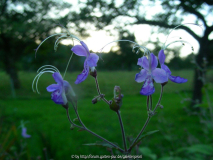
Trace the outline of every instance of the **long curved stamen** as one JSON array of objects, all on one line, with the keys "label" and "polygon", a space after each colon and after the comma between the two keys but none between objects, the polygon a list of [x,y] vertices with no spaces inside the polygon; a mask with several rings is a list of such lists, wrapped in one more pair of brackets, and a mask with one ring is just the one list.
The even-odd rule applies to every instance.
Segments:
[{"label": "long curved stamen", "polygon": [[187,41],[183,40],[178,40],[174,41],[170,43],[163,48],[161,49],[166,50],[164,49],[168,48],[168,46],[174,43],[181,42],[182,44],[186,44],[185,43],[191,46],[192,51],[194,51],[194,47]]},{"label": "long curved stamen", "polygon": [[48,39],[55,36],[60,35],[62,35],[58,38],[57,39],[54,46],[54,50],[57,50],[57,47],[60,42],[60,39],[63,38],[69,38],[70,37],[79,41],[80,43],[81,39],[74,35],[70,33],[68,29],[67,29],[63,26],[59,24],[59,25],[65,29],[67,33],[58,33],[51,35],[43,40],[35,50],[36,50],[35,55],[36,58],[36,54],[41,45]]},{"label": "long curved stamen", "polygon": [[[149,54],[150,52],[146,47],[142,46],[141,46],[135,42],[134,41],[126,40],[115,40],[117,41],[113,41],[106,44],[105,46],[98,50],[98,51],[102,52],[103,49],[108,45],[115,42],[119,42],[123,41],[126,42],[124,41],[129,42],[134,44],[133,49],[137,48],[142,49],[144,50],[145,54]],[[139,51],[135,52],[138,53],[138,52]]]},{"label": "long curved stamen", "polygon": [[69,36],[65,35],[63,35],[58,38],[57,39],[55,42],[54,47],[55,52],[56,51],[59,43],[62,42],[60,41],[64,39],[62,38],[67,38]]},{"label": "long curved stamen", "polygon": [[56,33],[58,34],[54,34],[44,39],[35,50],[36,50],[35,55],[36,58],[36,54],[41,45],[48,39],[55,36],[65,34],[67,33]]},{"label": "long curved stamen", "polygon": [[44,65],[38,69],[37,72],[40,72],[42,68],[49,67],[51,67],[55,69],[55,71],[61,73],[59,71],[55,66],[51,65]]},{"label": "long curved stamen", "polygon": [[73,55],[73,51],[68,61],[68,63],[65,70],[63,77],[64,79],[65,76],[69,65]]},{"label": "long curved stamen", "polygon": [[[38,72],[38,73],[34,79],[32,83],[32,88],[33,92],[37,92],[39,95],[40,93],[38,89],[38,83],[39,79],[41,76],[42,75],[45,73],[52,73],[52,74],[56,72],[59,72],[60,73],[58,69],[55,67],[51,65],[45,65],[41,67],[40,67],[37,72]],[[36,80],[36,87],[34,90],[34,84]],[[48,68],[45,68],[46,67]]]},{"label": "long curved stamen", "polygon": [[199,27],[203,30],[202,26],[201,28],[202,25],[197,24],[193,23],[183,23],[185,24],[181,24],[172,29],[169,34],[168,34],[164,43],[163,46],[166,46],[166,42],[167,42],[169,36],[173,31],[181,26],[188,25],[194,25]]}]

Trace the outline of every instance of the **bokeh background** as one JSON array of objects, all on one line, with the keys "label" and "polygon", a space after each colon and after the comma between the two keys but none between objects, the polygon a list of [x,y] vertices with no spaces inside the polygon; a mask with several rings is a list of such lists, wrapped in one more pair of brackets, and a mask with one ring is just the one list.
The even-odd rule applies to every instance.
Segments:
[{"label": "bokeh background", "polygon": [[[187,159],[211,159],[213,155],[213,137],[212,133],[213,127],[213,89],[212,85],[213,77],[212,67],[213,63],[213,2],[209,0],[202,1],[192,0],[102,0],[52,0],[48,1],[42,0],[1,0],[0,7],[0,131],[0,159],[70,159],[70,155],[77,154],[109,155],[108,149],[95,146],[90,147],[82,144],[93,143],[99,140],[88,133],[76,129],[70,131],[70,125],[67,119],[65,109],[51,101],[50,94],[46,90],[46,86],[55,83],[50,73],[41,76],[38,85],[41,94],[33,93],[32,88],[32,82],[37,73],[37,69],[43,65],[54,65],[63,73],[67,65],[68,60],[72,53],[71,48],[76,43],[69,39],[62,40],[55,52],[54,43],[59,36],[49,38],[39,49],[35,57],[35,50],[42,41],[50,35],[66,32],[65,27],[73,34],[81,38],[88,46],[90,50],[100,56],[97,69],[101,92],[105,94],[107,99],[111,99],[113,95],[113,89],[115,85],[120,86],[124,95],[123,104],[121,111],[126,133],[130,139],[137,136],[147,117],[146,104],[146,97],[139,94],[142,84],[134,81],[135,74],[140,71],[136,60],[143,55],[143,50],[137,54],[132,50],[133,44],[126,42],[115,42],[105,46],[110,42],[122,39],[128,39],[146,47],[157,56],[162,46],[172,43],[165,51],[167,56],[166,62],[172,71],[172,75],[188,78],[188,82],[183,84],[175,84],[170,81],[165,87],[162,103],[163,107],[152,119],[146,131],[158,130],[160,131],[144,139],[140,145],[138,152],[143,155],[144,159]],[[119,146],[123,146],[119,123],[115,113],[111,111],[107,105],[102,102],[93,105],[90,100],[97,95],[94,79],[90,77],[78,86],[74,84],[76,77],[83,69],[84,57],[78,57],[74,55],[68,67],[65,79],[70,82],[78,96],[79,112],[82,119],[89,128],[112,142],[117,142]],[[25,139],[21,135],[21,121],[26,122],[27,132],[32,138]],[[153,104],[157,103],[161,87],[155,83],[156,91],[153,97]],[[70,112],[72,119],[76,118],[71,108]],[[185,42],[175,42],[183,39]],[[114,150],[114,154],[120,153]],[[172,30],[179,25],[178,29]]]}]

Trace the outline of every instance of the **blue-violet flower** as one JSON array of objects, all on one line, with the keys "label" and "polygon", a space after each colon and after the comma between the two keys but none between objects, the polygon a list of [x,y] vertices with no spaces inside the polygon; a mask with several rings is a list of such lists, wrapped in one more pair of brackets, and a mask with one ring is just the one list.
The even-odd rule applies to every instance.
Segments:
[{"label": "blue-violet flower", "polygon": [[60,73],[58,72],[54,72],[56,73],[52,73],[54,74],[52,75],[54,79],[57,83],[58,84],[52,84],[46,88],[48,92],[52,92],[51,97],[52,100],[57,104],[59,104],[66,105],[68,101],[71,101],[72,97],[76,95],[75,94],[71,86],[67,81],[63,80],[63,79]]},{"label": "blue-violet flower", "polygon": [[186,81],[188,80],[181,77],[177,76],[173,76],[172,77],[171,72],[167,65],[164,64],[165,58],[164,50],[160,50],[158,56],[159,61],[162,69],[166,72],[167,76],[172,82],[179,83],[183,83],[188,82]]},{"label": "blue-violet flower", "polygon": [[148,96],[154,93],[155,92],[154,83],[153,85],[153,80],[157,83],[163,83],[169,80],[168,79],[168,78],[165,71],[163,69],[157,68],[158,62],[156,57],[152,52],[149,56],[149,58],[148,60],[146,56],[142,56],[144,57],[138,59],[137,65],[138,65],[144,68],[143,70],[142,68],[140,72],[136,74],[135,79],[136,82],[140,83],[144,81],[145,81],[141,89],[140,94],[147,96]]},{"label": "blue-violet flower", "polygon": [[32,135],[28,135],[27,132],[27,128],[26,127],[22,127],[22,137],[25,138],[30,138],[31,136]]},{"label": "blue-violet flower", "polygon": [[80,41],[81,45],[76,45],[71,49],[76,55],[81,56],[85,56],[86,58],[85,62],[84,63],[84,68],[81,74],[79,74],[75,82],[77,84],[78,84],[84,81],[87,77],[89,73],[89,67],[93,73],[93,70],[94,72],[96,65],[97,67],[97,63],[99,59],[99,56],[94,53],[90,53],[88,48],[86,44],[82,41]]}]

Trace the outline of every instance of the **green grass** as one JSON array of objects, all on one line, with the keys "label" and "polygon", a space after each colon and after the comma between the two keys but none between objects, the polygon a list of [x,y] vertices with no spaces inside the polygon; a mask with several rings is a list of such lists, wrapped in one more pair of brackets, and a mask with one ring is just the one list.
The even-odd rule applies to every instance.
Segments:
[{"label": "green grass", "polygon": [[[50,158],[61,159],[69,159],[71,154],[110,154],[105,148],[91,147],[82,144],[93,143],[100,140],[84,131],[78,131],[78,129],[70,130],[70,125],[66,116],[65,109],[51,101],[50,94],[44,89],[49,85],[54,82],[50,74],[42,76],[38,84],[41,95],[31,92],[31,83],[36,73],[31,73],[21,72],[20,77],[22,84],[22,88],[16,91],[17,99],[11,99],[9,78],[4,73],[0,73],[1,79],[0,87],[1,93],[0,107],[5,109],[5,122],[9,125],[14,124],[19,127],[21,120],[30,121],[26,125],[28,129],[28,133],[32,135],[32,138],[27,139],[28,147],[32,156],[36,156],[41,155],[44,147],[49,148]],[[165,90],[161,104],[164,106],[164,109],[158,109],[157,115],[153,117],[145,131],[159,130],[160,131],[142,141],[141,146],[146,146],[159,156],[166,154],[168,155],[170,151],[178,149],[179,147],[188,145],[190,140],[191,143],[201,142],[205,143],[200,135],[203,134],[202,127],[197,116],[188,115],[183,109],[184,105],[180,103],[183,97],[191,97],[192,81],[192,71],[187,71],[182,71],[174,72],[174,75],[180,75],[188,79],[187,84],[175,84],[170,82],[165,86]],[[147,117],[146,104],[146,97],[139,95],[140,88],[142,87],[142,83],[137,84],[134,80],[135,72],[100,72],[98,75],[101,91],[105,94],[107,99],[113,97],[113,89],[115,85],[119,85],[124,95],[123,104],[121,108],[121,112],[126,134],[136,137],[143,125]],[[97,95],[93,78],[90,76],[84,83],[77,85],[73,84],[78,73],[68,73],[65,79],[72,83],[75,90],[79,98],[79,113],[83,121],[88,128],[104,137],[110,141],[117,142],[119,146],[122,146],[122,140],[120,128],[117,115],[103,102],[99,102],[93,106],[91,99]],[[159,95],[159,88],[156,84],[156,92],[153,96],[154,104],[157,102]],[[71,108],[70,113],[72,119],[76,118]],[[212,97],[212,92],[210,92]]]},{"label": "green grass", "polygon": [[[135,71],[129,72],[124,71],[104,72],[98,72],[98,78],[100,87],[102,92],[109,96],[113,96],[113,89],[115,85],[119,85],[121,88],[124,95],[138,95],[141,87],[142,87],[142,83],[136,83],[134,79],[135,75],[139,70]],[[42,75],[40,79],[38,84],[38,88],[41,94],[41,95],[36,94],[32,92],[32,82],[37,73],[31,72],[20,72],[19,74],[22,86],[16,92],[16,96],[19,98],[47,98],[51,95],[46,91],[46,87],[51,84],[55,83],[51,75],[52,74],[46,74]],[[76,92],[79,97],[89,97],[94,96],[98,93],[95,89],[95,83],[93,77],[89,76],[86,81],[78,85],[75,85],[74,82],[77,76],[81,72],[75,72],[73,73],[67,73],[65,79],[71,83]],[[165,90],[166,93],[172,93],[182,91],[191,91],[192,87],[193,70],[185,70],[183,71],[176,71],[172,73],[175,75],[179,75],[188,79],[188,82],[184,84],[175,84],[170,81]],[[0,78],[1,76],[0,85],[0,90],[3,92],[0,92],[0,98],[2,99],[7,98],[11,98],[11,94],[10,81],[9,76],[4,73],[0,71]],[[155,85],[156,87],[156,92],[159,92],[160,88],[159,85]]]}]

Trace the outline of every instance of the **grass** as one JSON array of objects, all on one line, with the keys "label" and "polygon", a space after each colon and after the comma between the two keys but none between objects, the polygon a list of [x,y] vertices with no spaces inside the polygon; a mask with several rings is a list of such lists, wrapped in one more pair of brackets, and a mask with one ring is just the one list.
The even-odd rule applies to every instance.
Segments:
[{"label": "grass", "polygon": [[[27,139],[28,147],[31,155],[35,157],[42,154],[42,149],[46,147],[50,158],[61,159],[66,159],[73,154],[110,154],[105,148],[91,147],[82,144],[93,143],[100,140],[84,131],[78,131],[78,129],[70,130],[70,125],[67,120],[65,110],[60,106],[53,103],[50,99],[50,94],[44,89],[54,82],[50,74],[44,75],[40,78],[39,85],[40,95],[36,94],[31,91],[31,82],[37,73],[31,73],[21,72],[20,77],[22,84],[22,88],[16,91],[17,99],[11,99],[9,78],[5,74],[1,72],[0,89],[0,107],[5,109],[5,122],[9,125],[14,124],[19,127],[21,120],[30,121],[26,125],[28,129],[28,133],[32,135],[32,138]],[[165,86],[165,90],[161,104],[164,106],[164,109],[159,109],[157,115],[153,117],[145,131],[160,130],[157,133],[144,139],[141,146],[146,146],[159,156],[165,155],[183,146],[187,146],[190,143],[197,143],[201,142],[206,143],[200,136],[203,132],[201,128],[203,127],[199,122],[198,116],[190,116],[185,112],[181,103],[182,97],[191,97],[193,71],[187,70],[185,71],[176,71],[173,75],[180,75],[188,79],[187,84],[175,84],[170,82]],[[124,95],[121,112],[126,134],[136,137],[143,125],[147,117],[146,104],[146,97],[142,96],[138,94],[142,85],[134,81],[135,72],[100,72],[98,76],[102,93],[106,94],[107,99],[112,98],[113,94],[113,89],[115,85],[119,85]],[[97,95],[95,88],[93,77],[88,77],[88,79],[81,84],[77,85],[72,84],[79,98],[79,113],[85,125],[93,131],[113,142],[117,142],[119,146],[122,146],[122,138],[117,116],[103,101],[93,105],[90,100]],[[65,79],[73,83],[78,73],[67,74]],[[157,102],[159,95],[159,88],[156,84],[156,92],[153,96],[154,104]],[[76,118],[71,108],[70,113],[72,119]],[[210,92],[212,97],[212,92]]]}]

